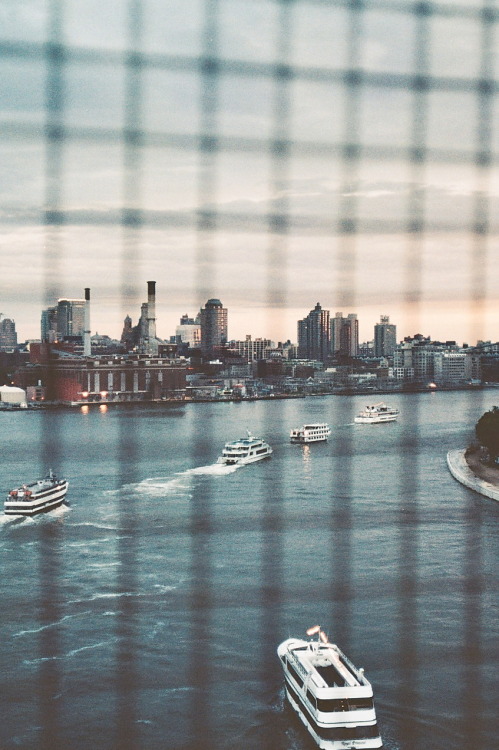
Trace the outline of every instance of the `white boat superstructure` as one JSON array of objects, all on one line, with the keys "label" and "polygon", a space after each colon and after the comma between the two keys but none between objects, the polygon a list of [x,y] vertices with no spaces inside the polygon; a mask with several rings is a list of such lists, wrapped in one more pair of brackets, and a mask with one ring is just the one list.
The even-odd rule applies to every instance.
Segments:
[{"label": "white boat superstructure", "polygon": [[254,436],[248,430],[246,438],[241,438],[235,441],[226,443],[223,449],[222,454],[217,460],[217,463],[231,465],[240,465],[247,464],[261,460],[271,456],[273,449],[263,440]]},{"label": "white boat superstructure", "polygon": [[399,409],[388,407],[385,403],[381,402],[374,405],[369,405],[354,418],[354,422],[360,424],[370,424],[395,421],[399,414]]},{"label": "white boat superstructure", "polygon": [[49,474],[44,478],[22,486],[9,492],[4,504],[4,510],[6,515],[14,515],[31,516],[41,512],[45,512],[54,509],[62,504],[66,495],[68,487],[68,481],[65,479],[60,479],[50,470]]},{"label": "white boat superstructure", "polygon": [[307,635],[318,635],[317,641],[289,638],[279,645],[278,653],[284,672],[287,698],[319,747],[325,750],[382,748],[382,742],[377,724],[371,685],[364,675],[363,669],[357,669],[335,644],[331,644],[318,625],[307,630]]},{"label": "white boat superstructure", "polygon": [[306,424],[299,428],[291,430],[290,437],[291,442],[296,443],[307,443],[323,441],[327,441],[331,431],[329,425],[325,423],[316,423],[314,424]]}]

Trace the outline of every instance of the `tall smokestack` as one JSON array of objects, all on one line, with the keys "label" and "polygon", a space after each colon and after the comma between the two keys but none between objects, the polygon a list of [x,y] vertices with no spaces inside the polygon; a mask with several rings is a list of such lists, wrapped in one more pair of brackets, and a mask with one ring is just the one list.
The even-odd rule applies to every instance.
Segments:
[{"label": "tall smokestack", "polygon": [[155,292],[156,281],[147,281],[148,289],[147,325],[147,353],[152,355],[157,354],[156,329]]},{"label": "tall smokestack", "polygon": [[84,321],[84,356],[91,356],[91,341],[90,318],[90,288],[85,288],[85,298]]}]

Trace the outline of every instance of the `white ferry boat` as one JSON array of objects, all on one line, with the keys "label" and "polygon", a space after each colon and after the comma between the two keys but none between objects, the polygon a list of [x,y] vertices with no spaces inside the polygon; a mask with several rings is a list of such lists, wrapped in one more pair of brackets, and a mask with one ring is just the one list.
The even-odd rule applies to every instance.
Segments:
[{"label": "white ferry boat", "polygon": [[299,428],[291,430],[290,435],[290,439],[292,443],[307,443],[323,441],[327,441],[331,431],[329,425],[325,423],[318,423],[316,424],[307,424]]},{"label": "white ferry boat", "polygon": [[271,456],[273,450],[264,440],[254,437],[248,430],[247,437],[231,442],[226,443],[223,449],[222,454],[217,460],[217,464],[240,465],[247,464],[261,460]]},{"label": "white ferry boat", "polygon": [[395,421],[399,414],[399,410],[394,408],[389,407],[381,402],[374,405],[369,405],[354,418],[354,422],[360,424],[370,424]]},{"label": "white ferry boat", "polygon": [[364,675],[363,669],[357,669],[335,644],[331,644],[318,625],[306,631],[308,636],[318,634],[317,642],[290,638],[279,645],[278,653],[284,672],[287,698],[319,747],[325,750],[383,748],[376,719],[372,687]]},{"label": "white ferry boat", "polygon": [[49,473],[45,478],[37,480],[29,484],[25,484],[20,487],[9,492],[4,504],[4,511],[6,515],[14,515],[31,516],[41,512],[49,511],[56,508],[62,504],[66,495],[68,487],[68,480],[57,478],[51,469]]}]

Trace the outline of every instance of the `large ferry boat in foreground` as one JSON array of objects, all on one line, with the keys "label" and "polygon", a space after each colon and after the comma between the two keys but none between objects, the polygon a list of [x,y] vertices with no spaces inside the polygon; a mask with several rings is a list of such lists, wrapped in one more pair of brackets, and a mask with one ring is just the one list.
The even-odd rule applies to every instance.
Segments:
[{"label": "large ferry boat in foreground", "polygon": [[261,460],[271,456],[273,450],[264,440],[254,437],[248,430],[247,437],[231,442],[226,443],[223,449],[222,454],[217,460],[217,463],[231,465],[242,465],[247,464]]},{"label": "large ferry boat in foreground", "polygon": [[336,645],[328,642],[327,637],[318,625],[307,630],[307,636],[318,635],[317,641],[289,638],[280,644],[277,651],[284,671],[286,694],[290,703],[319,747],[325,750],[366,749],[382,748],[382,742],[376,720],[372,687],[364,675],[363,669],[357,669]]},{"label": "large ferry boat in foreground", "polygon": [[372,424],[385,422],[389,422],[397,420],[399,413],[398,409],[389,407],[381,402],[374,405],[369,405],[354,418],[354,422],[360,424]]},{"label": "large ferry boat in foreground", "polygon": [[290,435],[290,439],[292,443],[309,443],[313,442],[326,441],[330,435],[331,431],[329,425],[325,423],[318,423],[314,424],[306,424],[299,428],[291,430]]},{"label": "large ferry boat in foreground", "polygon": [[69,482],[65,479],[60,479],[50,470],[48,475],[44,478],[22,486],[9,492],[4,504],[4,511],[6,515],[14,515],[31,516],[35,514],[52,510],[60,506],[63,502],[66,495]]}]

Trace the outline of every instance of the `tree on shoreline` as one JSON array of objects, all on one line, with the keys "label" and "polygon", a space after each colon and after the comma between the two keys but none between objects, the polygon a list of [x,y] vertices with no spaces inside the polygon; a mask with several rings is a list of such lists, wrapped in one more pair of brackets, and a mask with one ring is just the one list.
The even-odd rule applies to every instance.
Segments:
[{"label": "tree on shoreline", "polygon": [[499,407],[493,406],[491,410],[482,415],[476,424],[475,429],[476,436],[481,445],[487,448],[491,461],[495,462],[499,455]]}]

